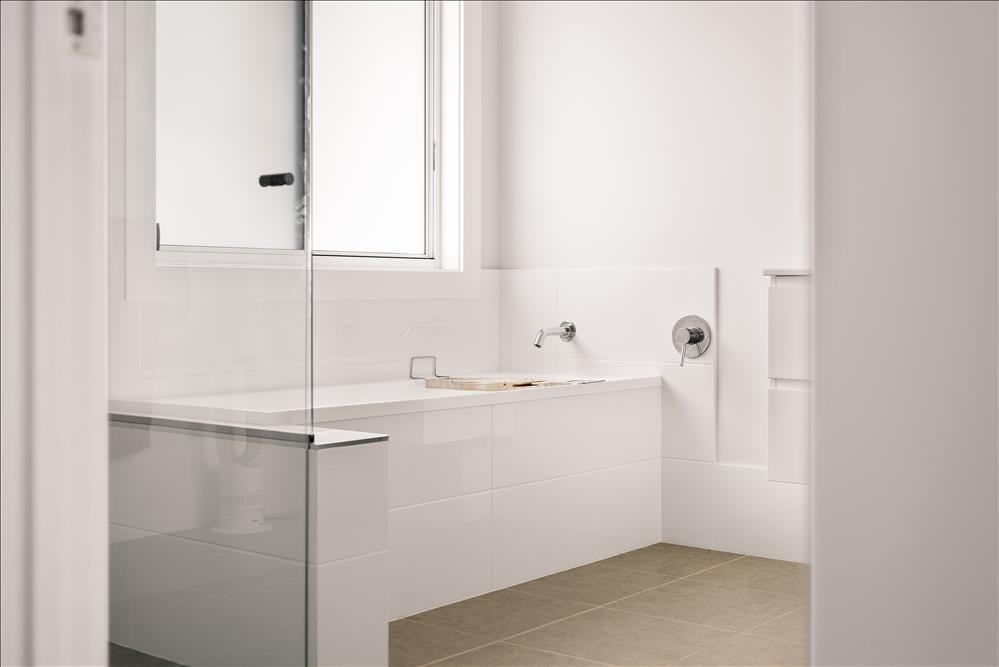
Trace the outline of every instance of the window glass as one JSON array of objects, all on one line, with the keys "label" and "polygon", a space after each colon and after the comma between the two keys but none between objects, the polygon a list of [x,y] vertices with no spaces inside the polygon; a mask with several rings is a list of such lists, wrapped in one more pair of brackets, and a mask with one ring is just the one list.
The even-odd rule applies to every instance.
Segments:
[{"label": "window glass", "polygon": [[432,245],[428,243],[428,216],[432,188],[428,188],[428,162],[433,140],[426,121],[431,77],[427,75],[427,3],[407,1],[378,2],[313,2],[313,69],[312,73],[313,139],[312,158],[313,250],[346,255],[432,256]]}]

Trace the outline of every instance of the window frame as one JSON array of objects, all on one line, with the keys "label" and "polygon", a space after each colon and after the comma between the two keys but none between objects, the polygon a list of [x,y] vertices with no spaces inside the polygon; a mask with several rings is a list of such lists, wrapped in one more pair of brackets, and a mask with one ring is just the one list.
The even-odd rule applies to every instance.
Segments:
[{"label": "window frame", "polygon": [[[479,297],[481,280],[482,112],[482,5],[461,0],[442,0],[441,23],[452,21],[452,27],[441,29],[442,37],[454,33],[459,45],[455,67],[448,107],[441,115],[454,114],[441,132],[451,149],[437,147],[437,164],[442,166],[442,153],[450,154],[450,166],[437,170],[442,183],[441,208],[442,233],[436,238],[440,254],[435,260],[315,256],[310,249],[271,249],[155,245],[153,182],[146,164],[154,142],[148,122],[125,122],[126,165],[136,164],[136,185],[130,185],[128,214],[120,214],[127,229],[122,260],[126,275],[126,299],[130,301],[160,300],[185,295],[196,300],[216,298],[220,293],[235,301],[260,299],[236,285],[253,284],[283,295],[304,267],[310,275],[314,301],[402,299],[463,299]],[[151,37],[129,43],[129,57],[139,72],[149,71],[155,61],[152,51],[154,28],[147,5],[139,3],[135,19]],[[311,221],[306,191],[305,238],[309,238]],[[147,100],[138,100],[134,113],[150,113]]]},{"label": "window frame", "polygon": [[[438,167],[438,147],[441,143],[442,123],[442,65],[443,13],[442,0],[424,0],[425,13],[424,26],[424,212],[423,220],[424,232],[424,253],[403,253],[332,250],[310,247],[313,257],[338,258],[322,261],[323,266],[351,268],[405,267],[406,263],[411,263],[409,268],[420,268],[429,269],[440,268],[442,230],[441,211],[441,171]],[[311,154],[313,148],[311,137],[307,148]],[[316,115],[310,112],[310,122],[315,122]],[[313,227],[317,223],[313,217]]]}]

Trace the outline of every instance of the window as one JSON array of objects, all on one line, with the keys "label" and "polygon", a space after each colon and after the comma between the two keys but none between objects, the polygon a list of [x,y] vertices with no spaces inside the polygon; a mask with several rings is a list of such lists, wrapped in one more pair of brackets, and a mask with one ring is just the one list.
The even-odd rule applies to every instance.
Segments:
[{"label": "window", "polygon": [[[316,2],[312,4],[312,160],[313,252],[318,255],[424,261],[439,266],[443,242],[442,161],[445,138],[442,126],[448,97],[456,97],[456,87],[443,81],[449,75],[456,78],[457,40],[445,39],[451,22],[445,18],[445,2],[381,1],[377,2]],[[449,58],[445,46],[454,52]]]}]

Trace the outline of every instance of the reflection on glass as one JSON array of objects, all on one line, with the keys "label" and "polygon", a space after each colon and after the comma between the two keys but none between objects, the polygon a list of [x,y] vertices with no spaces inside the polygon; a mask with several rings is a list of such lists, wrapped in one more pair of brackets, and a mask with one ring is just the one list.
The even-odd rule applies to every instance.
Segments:
[{"label": "reflection on glass", "polygon": [[305,617],[305,448],[194,431],[112,423],[111,434],[111,561],[110,565],[112,641],[187,665],[301,665],[304,657]]}]

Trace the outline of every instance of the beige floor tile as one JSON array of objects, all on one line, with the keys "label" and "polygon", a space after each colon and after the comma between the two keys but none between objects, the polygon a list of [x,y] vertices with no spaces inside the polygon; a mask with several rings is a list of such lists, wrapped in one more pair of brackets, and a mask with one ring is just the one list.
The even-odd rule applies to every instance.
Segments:
[{"label": "beige floor tile", "polygon": [[451,666],[488,667],[570,667],[596,665],[603,664],[597,662],[564,656],[538,650],[505,643],[496,643],[444,661],[437,664]]},{"label": "beige floor tile", "polygon": [[561,600],[508,588],[412,616],[412,619],[446,628],[493,639],[501,639],[588,609],[590,605],[567,600]]},{"label": "beige floor tile", "polygon": [[802,607],[792,612],[751,630],[749,634],[800,643],[808,645],[810,632],[809,628],[810,618],[809,607]]},{"label": "beige floor tile", "polygon": [[531,581],[514,588],[552,597],[577,601],[597,605],[601,605],[618,599],[672,581],[671,577],[604,566],[597,564],[591,564]]},{"label": "beige floor tile", "polygon": [[418,623],[403,619],[389,624],[389,667],[406,667],[420,665],[490,643],[489,639],[434,626]]},{"label": "beige floor tile", "polygon": [[673,577],[685,577],[705,569],[740,558],[738,554],[670,544],[659,543],[598,562],[603,565]]},{"label": "beige floor tile", "polygon": [[748,588],[787,595],[796,596],[801,602],[800,606],[807,603],[809,587],[809,568],[806,564],[752,557],[745,557],[699,574],[691,579],[720,586]]},{"label": "beige floor tile", "polygon": [[799,606],[797,598],[753,589],[719,587],[687,578],[611,604],[610,608],[647,614],[739,631],[746,630],[793,610]]},{"label": "beige floor tile", "polygon": [[730,637],[732,632],[683,623],[677,621],[598,608],[513,638],[513,643],[617,665],[663,665]]},{"label": "beige floor tile", "polygon": [[741,635],[709,648],[674,664],[680,665],[706,667],[725,667],[730,666],[753,667],[770,667],[803,666],[809,663],[808,651],[804,645],[749,635]]}]

